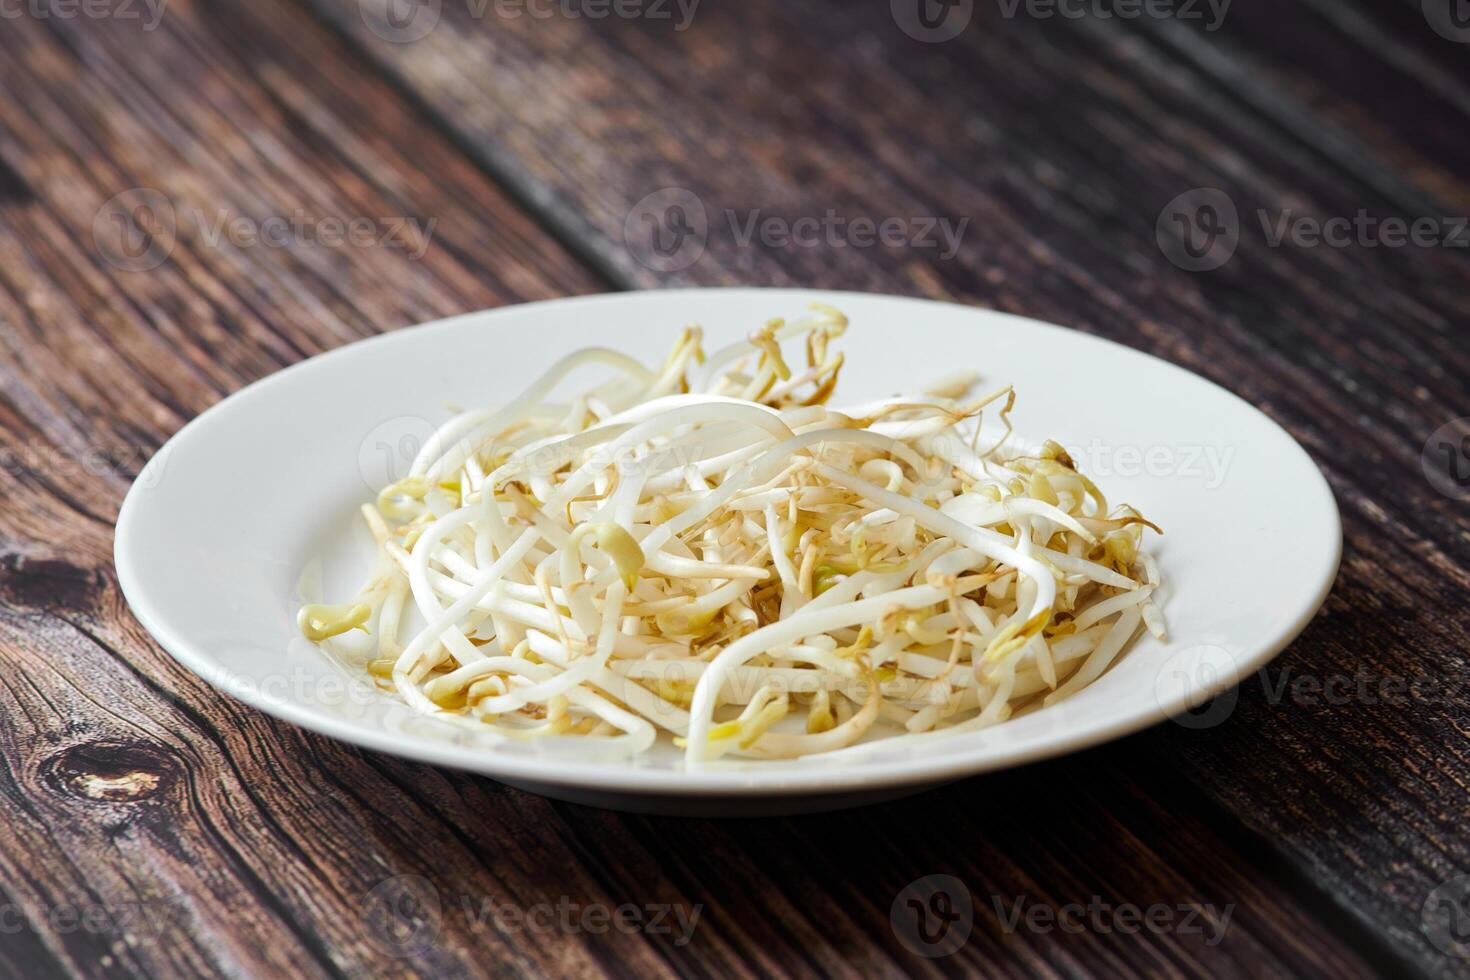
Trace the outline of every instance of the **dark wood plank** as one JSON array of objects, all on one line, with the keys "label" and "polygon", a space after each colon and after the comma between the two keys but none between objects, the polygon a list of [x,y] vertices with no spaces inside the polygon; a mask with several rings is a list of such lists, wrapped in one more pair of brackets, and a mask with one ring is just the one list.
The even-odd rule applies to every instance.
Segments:
[{"label": "dark wood plank", "polygon": [[[449,835],[357,752],[305,737],[213,692],[162,655],[124,610],[111,567],[111,520],[132,476],[173,430],[231,390],[310,353],[397,325],[500,303],[597,289],[601,286],[333,37],[287,4],[254,4],[226,17],[175,4],[157,32],[142,34],[123,22],[11,19],[0,34],[0,78],[11,97],[0,103],[0,255],[0,656],[5,666],[0,719],[0,873],[6,885],[0,968],[8,976],[405,975],[414,965],[384,949],[368,911],[374,886],[397,873],[436,873],[422,842]],[[213,215],[292,216],[299,210],[309,218],[437,218],[429,249],[415,259],[402,248],[210,244]],[[419,962],[426,971],[594,974],[598,960],[588,947],[548,950],[457,927]],[[157,268],[137,270],[93,232],[110,196],[141,185],[159,190],[176,208],[177,246]],[[487,871],[474,893],[507,899]],[[650,954],[629,948],[631,969],[650,962]]]},{"label": "dark wood plank", "polygon": [[[1069,324],[1161,354],[1233,389],[1285,424],[1321,462],[1344,508],[1347,551],[1341,581],[1323,616],[1266,676],[1246,685],[1231,719],[1210,735],[1164,728],[1144,738],[1149,757],[1202,790],[1344,911],[1355,928],[1425,974],[1454,975],[1465,966],[1426,938],[1422,908],[1435,886],[1470,869],[1470,842],[1460,830],[1470,763],[1462,736],[1470,695],[1463,685],[1470,611],[1470,524],[1462,504],[1439,493],[1421,475],[1420,454],[1435,428],[1470,411],[1465,248],[1273,245],[1267,230],[1286,208],[1310,216],[1434,217],[1445,234],[1470,207],[1463,167],[1470,88],[1463,47],[1435,34],[1416,4],[1237,1],[1218,32],[1182,20],[1004,19],[996,5],[976,4],[973,23],[954,41],[928,45],[898,31],[887,4],[757,3],[700,7],[687,31],[653,19],[475,16],[476,5],[444,2],[440,26],[412,44],[384,42],[349,0],[313,0],[326,17],[362,43],[555,227],[587,241],[604,268],[626,283],[802,283],[957,297]],[[743,244],[727,216],[821,217],[830,211],[849,220],[943,216],[971,223],[952,260],[941,249]],[[1193,272],[1172,265],[1156,237],[1161,216],[1178,195],[1199,187],[1223,189],[1241,216],[1234,258],[1215,271]],[[652,264],[638,202],[668,187],[687,189],[709,220],[703,254]],[[1352,694],[1325,704],[1309,685],[1346,681]],[[1382,696],[1415,681],[1421,694]],[[1136,756],[1118,756],[1120,771],[1135,771]]]},{"label": "dark wood plank", "polygon": [[[7,464],[0,468],[0,653],[8,666],[0,725],[3,876],[27,927],[0,937],[0,963],[28,976],[59,969],[78,975],[271,974],[815,975],[968,971],[1025,975],[1114,974],[1142,968],[1197,976],[1364,975],[1393,961],[1371,941],[1341,945],[1342,918],[1204,799],[1172,788],[1174,746],[1150,738],[873,810],[836,816],[732,824],[625,817],[550,803],[477,779],[363,754],[277,724],[212,692],[162,656],[122,608],[110,570],[110,520],[136,466],[177,425],[231,389],[300,356],[388,326],[464,309],[600,285],[343,47],[287,4],[177,6],[156,33],[140,37],[124,23],[23,22],[0,38],[0,79],[29,97],[0,104],[0,188],[0,424]],[[440,217],[430,249],[416,261],[399,249],[214,247],[186,220],[173,253],[153,271],[119,269],[92,238],[96,215],[113,193],[142,184],[208,213]],[[1093,901],[1109,904],[1234,907],[1222,943],[1196,933],[1004,932],[994,905],[1052,908]],[[904,949],[889,926],[889,906],[909,881],[940,872],[966,881],[976,907],[975,935],[957,957],[929,967]],[[700,907],[693,939],[521,928],[491,910],[569,904]],[[74,906],[101,916],[89,930],[52,920]],[[440,909],[396,922],[390,913],[433,895]]]},{"label": "dark wood plank", "polygon": [[[0,107],[0,156],[11,170],[0,225],[4,445],[0,641],[5,663],[1,859],[11,901],[26,915],[18,940],[5,936],[3,962],[82,975],[256,974],[846,975],[924,972],[889,927],[889,907],[906,884],[930,874],[955,874],[974,892],[976,932],[952,966],[1018,974],[1114,973],[1142,961],[1179,974],[1232,976],[1313,971],[1367,976],[1372,964],[1332,939],[1334,924],[1214,819],[1203,801],[1159,807],[1158,789],[1129,782],[1095,756],[860,813],[735,824],[625,817],[550,803],[478,779],[372,756],[290,729],[219,696],[162,656],[123,609],[110,568],[110,522],[130,476],[170,431],[228,390],[305,354],[396,323],[513,299],[598,286],[345,50],[285,4],[187,9],[143,40],[114,25],[24,23],[0,40],[0,71],[9,86],[30,78],[56,81],[37,97]],[[156,269],[135,272],[109,263],[92,238],[95,213],[118,188],[159,186],[188,203],[257,215],[313,207],[319,215],[443,215],[430,249],[416,262],[397,249],[212,248],[195,226]],[[1210,933],[1004,932],[993,905],[1057,908],[1096,897],[1099,903],[1232,908],[1221,943]],[[692,937],[519,928],[507,912],[568,905],[699,910]],[[53,911],[74,905],[103,918],[81,932],[49,921]],[[963,846],[941,847],[913,829],[944,826]]]}]

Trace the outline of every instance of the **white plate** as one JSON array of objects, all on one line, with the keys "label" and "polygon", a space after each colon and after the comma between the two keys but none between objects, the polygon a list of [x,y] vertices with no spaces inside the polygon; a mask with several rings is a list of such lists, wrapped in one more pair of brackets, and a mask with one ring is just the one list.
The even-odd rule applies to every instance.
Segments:
[{"label": "white plate", "polygon": [[[1075,331],[979,309],[911,299],[799,290],[713,289],[631,293],[548,302],[464,316],[355,343],[252,384],[201,415],[168,442],[130,490],[119,517],[114,553],[121,586],[138,619],[176,659],[217,688],[279,718],[368,748],[487,775],[547,795],[610,807],[692,813],[788,812],[834,807],[896,796],[989,770],[1056,756],[1125,735],[1200,703],[1262,667],[1303,629],[1331,588],[1342,539],[1335,500],[1311,459],[1282,429],[1235,395],[1163,361]],[[911,391],[958,368],[976,367],[989,385],[1016,384],[1018,433],[1061,441],[1114,502],[1131,502],[1167,532],[1151,546],[1169,584],[1162,601],[1171,631],[1167,644],[1145,636],[1100,680],[1063,703],[979,732],[905,748],[882,746],[842,764],[815,759],[685,773],[671,751],[634,763],[594,761],[531,745],[498,746],[408,711],[350,677],[299,636],[294,624],[303,569],[320,570],[328,596],[351,594],[372,550],[354,510],[388,480],[402,475],[420,440],[447,415],[446,403],[475,407],[507,398],[565,351],[596,343],[660,361],[681,326],[698,321],[718,347],[774,316],[796,314],[817,299],[841,307],[853,321],[841,344],[849,355],[835,404]]]}]

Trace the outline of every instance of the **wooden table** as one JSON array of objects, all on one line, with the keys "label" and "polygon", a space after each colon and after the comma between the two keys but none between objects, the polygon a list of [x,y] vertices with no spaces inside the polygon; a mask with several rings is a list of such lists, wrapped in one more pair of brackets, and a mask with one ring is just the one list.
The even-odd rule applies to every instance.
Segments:
[{"label": "wooden table", "polygon": [[[802,0],[687,5],[586,0],[170,0],[6,5],[0,31],[0,657],[0,969],[9,976],[782,975],[1468,975],[1468,873],[1470,503],[1421,467],[1436,428],[1470,414],[1469,267],[1462,216],[1470,212],[1470,30],[1418,0],[1237,0],[1220,24],[1203,1],[1165,5],[1176,16],[1066,16],[1025,0],[935,6]],[[854,812],[796,819],[721,822],[629,816],[549,802],[473,777],[371,754],[294,729],[216,693],[165,655],[125,609],[110,558],[117,505],[143,462],[183,423],[252,379],[357,338],[448,314],[567,294],[682,284],[812,284],[955,299],[1056,321],[1152,352],[1229,387],[1282,423],[1318,460],[1340,500],[1346,533],[1341,579],[1320,616],[1214,727],[1167,725],[1085,754]],[[889,917],[904,886],[933,874],[958,878],[974,906],[969,941],[942,960],[910,953]],[[956,250],[919,239],[863,246],[854,219],[966,219]],[[751,217],[836,218],[842,231],[743,237]],[[693,245],[675,241],[673,201],[706,217]],[[1164,928],[1137,927],[1127,907],[1171,913]],[[595,918],[627,904],[639,911],[636,930]],[[1390,217],[1424,234],[1397,245]]]}]

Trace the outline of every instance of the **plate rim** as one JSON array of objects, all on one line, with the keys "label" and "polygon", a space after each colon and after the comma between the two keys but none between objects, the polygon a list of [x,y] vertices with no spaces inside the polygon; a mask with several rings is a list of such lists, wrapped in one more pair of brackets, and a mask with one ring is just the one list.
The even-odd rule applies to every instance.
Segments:
[{"label": "plate rim", "polygon": [[[973,304],[879,292],[796,287],[725,286],[595,293],[514,304],[440,318],[357,339],[292,364],[237,389],[187,422],[160,447],[134,480],[118,512],[112,557],[123,597],[140,624],[171,657],[219,693],[309,731],[353,745],[428,764],[529,783],[634,796],[695,796],[706,797],[823,795],[940,783],[1067,755],[1142,731],[1233,687],[1277,657],[1313,621],[1335,584],[1342,558],[1342,525],[1336,498],[1318,463],[1289,432],[1264,412],[1222,385],[1151,353],[1079,329]],[[489,321],[535,309],[643,302],[653,295],[667,300],[713,294],[763,296],[773,300],[821,298],[840,306],[844,297],[864,302],[876,299],[925,307],[937,305],[1066,335],[1069,342],[1094,343],[1120,349],[1218,391],[1267,423],[1304,459],[1317,479],[1312,486],[1331,517],[1331,557],[1308,602],[1249,655],[1232,659],[1235,670],[1219,672],[1212,681],[1155,702],[1150,710],[1045,739],[1000,749],[983,745],[893,769],[894,762],[829,768],[760,768],[680,770],[618,765],[611,768],[583,760],[513,755],[454,743],[405,738],[388,730],[374,730],[322,714],[322,710],[273,696],[252,685],[223,686],[231,672],[197,644],[171,630],[147,593],[141,563],[146,548],[138,547],[132,527],[146,489],[148,467],[185,447],[216,412],[231,410],[323,359],[372,346],[388,345],[471,320]]]}]

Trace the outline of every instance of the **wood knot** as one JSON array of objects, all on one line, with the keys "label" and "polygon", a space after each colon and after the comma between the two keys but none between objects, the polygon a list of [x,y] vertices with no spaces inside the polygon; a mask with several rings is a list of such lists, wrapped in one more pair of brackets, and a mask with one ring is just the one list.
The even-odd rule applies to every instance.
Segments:
[{"label": "wood knot", "polygon": [[0,599],[11,606],[49,611],[77,610],[82,612],[96,607],[102,585],[98,574],[94,571],[63,560],[31,558],[20,554],[10,554],[0,557]]},{"label": "wood knot", "polygon": [[48,759],[42,766],[43,779],[56,791],[91,802],[139,802],[153,797],[172,784],[177,776],[178,764],[169,752],[156,746],[140,743],[92,742],[65,749]]}]

